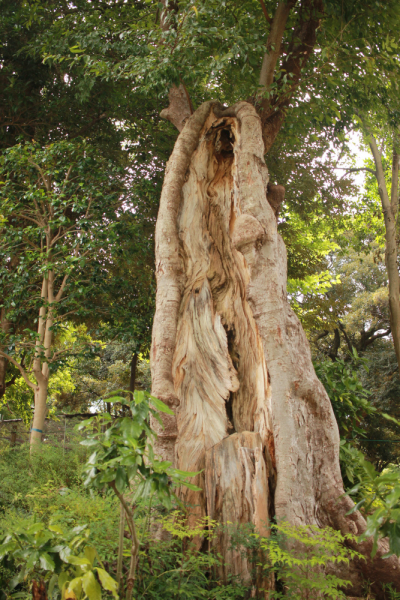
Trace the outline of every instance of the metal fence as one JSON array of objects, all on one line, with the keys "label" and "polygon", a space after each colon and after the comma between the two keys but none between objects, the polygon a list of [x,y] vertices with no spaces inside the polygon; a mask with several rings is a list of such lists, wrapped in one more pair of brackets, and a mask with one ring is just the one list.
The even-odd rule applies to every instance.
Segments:
[{"label": "metal fence", "polygon": [[[77,437],[81,437],[75,430],[75,425],[87,418],[94,416],[92,413],[81,413],[72,415],[68,414],[57,415],[56,419],[46,419],[42,435],[42,442],[48,444],[69,445],[75,442]],[[7,420],[0,420],[0,441],[15,446],[29,442],[30,430],[30,426],[26,426],[22,419],[9,419]]]}]

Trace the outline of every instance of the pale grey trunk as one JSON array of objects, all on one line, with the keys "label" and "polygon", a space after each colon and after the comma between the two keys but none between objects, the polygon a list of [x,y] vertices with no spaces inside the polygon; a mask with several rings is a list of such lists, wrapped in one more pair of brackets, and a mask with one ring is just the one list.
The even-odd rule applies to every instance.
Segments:
[{"label": "pale grey trunk", "polygon": [[398,140],[395,134],[393,138],[392,171],[391,191],[390,196],[387,188],[385,174],[383,167],[381,153],[374,137],[369,130],[370,146],[376,169],[376,175],[384,219],[385,229],[385,261],[388,277],[390,320],[391,329],[399,370],[400,372],[400,280],[398,266],[397,230],[398,210],[398,190],[399,162],[400,158],[397,149]]},{"label": "pale grey trunk", "polygon": [[[158,288],[151,357],[154,394],[176,409],[176,419],[165,418],[165,430],[159,432],[159,449],[165,458],[173,458],[180,469],[203,472],[196,479],[203,492],[182,489],[181,496],[192,508],[192,519],[206,514],[223,522],[252,522],[261,533],[266,533],[265,522],[273,515],[296,524],[330,525],[344,532],[361,533],[366,525],[360,514],[345,516],[353,503],[347,498],[341,498],[343,488],[339,465],[339,434],[329,399],[312,366],[310,348],[300,323],[287,302],[285,246],[278,232],[275,213],[267,199],[268,173],[265,163],[260,119],[253,106],[244,102],[224,111],[218,104],[210,102],[200,107],[188,121],[178,139],[166,170],[156,231],[156,269]],[[353,568],[352,578],[357,584],[357,570],[362,569],[370,579],[400,583],[398,559],[381,560],[388,544],[382,543],[375,561]],[[229,551],[229,536],[223,533],[218,540],[218,547],[229,563],[231,571],[251,578],[246,561]],[[358,548],[367,555],[372,545],[367,543]]]},{"label": "pale grey trunk", "polygon": [[47,412],[48,378],[44,377],[43,378],[38,385],[34,397],[34,414],[32,423],[30,440],[31,444],[31,449],[36,444],[42,442],[42,435],[44,431],[45,420]]}]

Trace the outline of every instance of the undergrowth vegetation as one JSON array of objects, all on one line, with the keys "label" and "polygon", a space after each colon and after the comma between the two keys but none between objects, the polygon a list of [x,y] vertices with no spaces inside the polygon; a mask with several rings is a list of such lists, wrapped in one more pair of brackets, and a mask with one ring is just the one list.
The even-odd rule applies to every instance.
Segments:
[{"label": "undergrowth vegetation", "polygon": [[[277,599],[308,600],[312,598],[340,599],[346,597],[344,591],[350,589],[351,583],[336,572],[337,566],[363,557],[349,547],[357,541],[354,536],[315,526],[295,526],[285,522],[269,523],[269,537],[261,537],[251,524],[219,523],[207,517],[188,520],[189,507],[182,506],[173,488],[185,485],[198,490],[189,480],[194,474],[173,469],[171,462],[158,460],[153,451],[154,432],[149,425],[149,414],[158,417],[157,410],[168,412],[168,407],[145,391],[136,391],[129,401],[123,396],[114,396],[108,400],[123,407],[120,417],[113,420],[107,412],[84,421],[76,428],[85,434],[67,446],[43,445],[32,452],[25,446],[0,448],[0,600],[22,599],[75,600],[218,600]],[[397,471],[379,474],[360,452],[348,444],[343,444],[344,461],[354,463],[348,479],[359,482],[349,492],[359,500],[355,508],[367,511],[368,535],[375,536],[374,552],[379,535],[389,535],[391,552],[398,553],[398,520],[400,489],[397,483]],[[229,550],[226,564],[219,552],[221,536],[228,540]],[[242,564],[241,575],[232,576],[230,561]],[[388,587],[388,599],[395,593]]]},{"label": "undergrowth vegetation", "polygon": [[[68,448],[45,445],[31,457],[27,447],[3,447],[0,454],[1,500],[0,527],[0,587],[2,600],[32,598],[33,581],[42,581],[50,600],[69,600],[125,598],[123,585],[117,594],[120,502],[108,486],[95,490],[84,487],[88,456],[85,446],[75,444]],[[260,538],[252,525],[229,524],[225,526],[231,541],[231,555],[240,555],[248,566],[246,578],[231,577],[215,546],[222,526],[206,518],[189,527],[181,507],[175,505],[170,511],[154,502],[139,500],[135,503],[135,522],[140,540],[133,597],[137,600],[244,600],[248,598],[266,598],[264,588],[272,578],[276,580],[276,588],[269,598],[313,599],[319,593],[332,599],[345,597],[341,589],[348,583],[325,572],[327,567],[350,560],[354,554],[344,545],[345,539],[337,532],[309,527],[297,528],[285,523],[271,526],[270,538]],[[127,527],[124,531],[122,577],[128,573],[131,554],[131,538]],[[72,591],[65,582],[75,581]]]}]

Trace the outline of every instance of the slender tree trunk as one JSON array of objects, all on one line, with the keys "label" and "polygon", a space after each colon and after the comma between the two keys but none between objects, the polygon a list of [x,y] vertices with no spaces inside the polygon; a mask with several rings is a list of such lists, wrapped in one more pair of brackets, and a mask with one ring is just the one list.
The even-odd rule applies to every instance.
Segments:
[{"label": "slender tree trunk", "polygon": [[[0,356],[0,399],[3,397],[6,390],[6,374],[8,362],[5,357]],[[0,310],[0,322],[1,330],[3,334],[7,334],[10,329],[11,324],[6,317],[5,310],[4,306]]]},{"label": "slender tree trunk", "polygon": [[[328,396],[313,369],[309,345],[300,323],[287,302],[286,285],[286,249],[277,229],[276,190],[268,186],[268,171],[265,164],[261,122],[253,106],[244,101],[226,110],[214,101],[202,105],[188,120],[177,141],[166,170],[156,230],[157,295],[151,356],[153,393],[176,410],[176,418],[163,415],[164,429],[159,430],[159,450],[165,459],[173,459],[179,469],[203,472],[195,479],[202,491],[182,490],[181,497],[192,509],[192,518],[207,515],[222,522],[252,522],[261,534],[266,534],[266,524],[272,516],[298,524],[329,525],[346,533],[361,534],[365,529],[365,521],[359,513],[345,516],[353,504],[344,494],[339,464],[339,433]],[[361,573],[377,584],[392,581],[400,590],[400,570],[397,558],[382,559],[388,544],[383,540],[373,563],[370,558],[371,543],[367,542],[357,548],[367,556],[365,564],[352,564],[349,576],[361,592]],[[217,541],[219,550],[227,560],[231,573],[251,578],[248,559],[230,551],[229,534],[221,533]]]},{"label": "slender tree trunk", "polygon": [[0,399],[3,397],[6,389],[6,376],[7,366],[8,362],[6,358],[0,356]]},{"label": "slender tree trunk", "polygon": [[43,376],[43,380],[39,383],[35,392],[35,406],[30,439],[32,448],[37,443],[42,441],[42,435],[44,431],[44,427],[47,410],[48,379]]},{"label": "slender tree trunk", "polygon": [[33,369],[37,382],[37,389],[35,392],[35,405],[34,416],[31,435],[31,448],[36,442],[41,440],[41,431],[43,428],[47,411],[47,398],[49,378],[50,373],[49,368],[49,363],[51,358],[53,339],[53,328],[55,321],[55,304],[60,301],[67,281],[67,276],[65,276],[56,296],[54,290],[54,282],[55,276],[53,271],[49,270],[46,277],[43,280],[41,296],[43,303],[40,309],[38,328],[38,337],[35,356],[33,362]]},{"label": "slender tree trunk", "polygon": [[132,357],[130,365],[130,379],[129,390],[131,393],[131,400],[133,400],[133,394],[135,390],[136,380],[137,364],[137,360],[138,356],[136,351]]},{"label": "slender tree trunk", "polygon": [[398,190],[399,162],[400,158],[396,146],[398,141],[395,135],[393,141],[392,172],[391,192],[390,196],[386,185],[385,174],[382,163],[382,158],[375,139],[371,132],[369,132],[370,140],[370,145],[374,160],[376,169],[376,175],[381,202],[385,226],[385,262],[387,271],[389,286],[389,302],[391,331],[393,339],[399,370],[400,372],[400,281],[398,265],[397,231],[398,209]]}]

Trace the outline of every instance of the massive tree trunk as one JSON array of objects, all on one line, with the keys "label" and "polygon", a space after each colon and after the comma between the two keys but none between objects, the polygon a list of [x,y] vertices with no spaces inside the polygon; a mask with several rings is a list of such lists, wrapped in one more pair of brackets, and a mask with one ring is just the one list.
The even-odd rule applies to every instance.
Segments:
[{"label": "massive tree trunk", "polygon": [[[164,417],[164,430],[159,430],[159,451],[182,469],[203,472],[196,477],[202,492],[182,489],[182,499],[192,507],[192,519],[205,514],[222,522],[252,522],[262,535],[271,516],[298,524],[329,525],[344,532],[361,533],[366,525],[360,513],[345,516],[353,502],[344,496],[339,464],[339,434],[329,399],[313,368],[309,346],[301,325],[286,300],[286,250],[277,228],[276,212],[283,195],[280,186],[269,186],[260,118],[252,105],[242,102],[226,110],[214,101],[202,105],[188,120],[179,137],[167,166],[156,231],[157,304],[153,329],[152,362],[153,393],[175,410],[176,418]],[[352,566],[352,580],[360,585],[352,593],[361,592],[359,572],[374,582],[395,582],[400,590],[400,570],[397,558],[381,559],[388,546],[383,541],[373,562],[369,558],[371,543],[357,546],[366,555],[366,562]],[[231,572],[250,577],[246,560],[229,552],[229,538],[225,532],[218,540],[219,548],[229,563]]]}]

